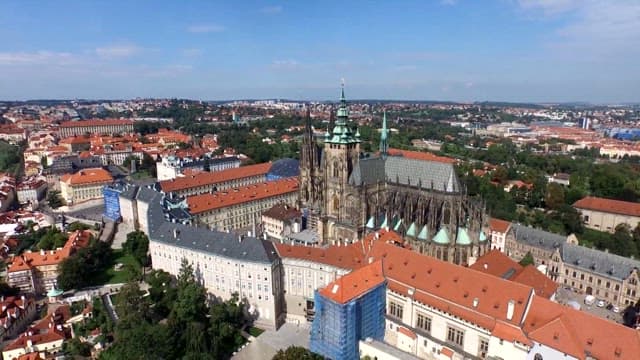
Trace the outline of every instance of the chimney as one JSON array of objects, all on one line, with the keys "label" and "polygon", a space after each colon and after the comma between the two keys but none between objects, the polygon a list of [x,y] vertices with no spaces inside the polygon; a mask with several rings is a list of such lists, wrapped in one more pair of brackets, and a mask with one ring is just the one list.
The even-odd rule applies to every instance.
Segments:
[{"label": "chimney", "polygon": [[513,300],[509,300],[507,308],[507,320],[512,320],[513,318],[514,313],[515,309],[515,301]]},{"label": "chimney", "polygon": [[180,233],[180,231],[176,228],[174,228],[173,233],[174,239],[177,239]]},{"label": "chimney", "polygon": [[374,259],[373,257],[369,257],[368,259],[368,263],[370,264],[373,263]]},{"label": "chimney", "polygon": [[485,262],[483,266],[485,270],[488,269],[488,264],[486,263]]},{"label": "chimney", "polygon": [[43,256],[45,255],[45,250],[43,249],[40,250],[40,255]]},{"label": "chimney", "polygon": [[477,297],[473,299],[473,307],[476,308],[477,308],[479,301],[479,300]]},{"label": "chimney", "polygon": [[30,339],[28,339],[27,342],[27,347],[30,348],[33,346],[32,340]]}]

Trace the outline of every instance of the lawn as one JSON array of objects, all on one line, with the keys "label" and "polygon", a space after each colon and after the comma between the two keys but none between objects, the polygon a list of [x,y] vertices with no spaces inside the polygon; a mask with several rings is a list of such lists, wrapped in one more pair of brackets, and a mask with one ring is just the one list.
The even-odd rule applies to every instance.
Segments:
[{"label": "lawn", "polygon": [[[109,284],[126,283],[132,278],[132,274],[129,268],[133,267],[139,271],[140,267],[134,258],[129,254],[125,254],[122,249],[113,249],[112,258],[110,262],[110,266],[101,274],[94,278],[91,285],[100,285]],[[124,264],[120,270],[115,270],[115,265],[119,263]]]},{"label": "lawn", "polygon": [[256,327],[250,327],[248,330],[248,332],[251,336],[256,337],[257,337],[265,331],[261,329]]}]

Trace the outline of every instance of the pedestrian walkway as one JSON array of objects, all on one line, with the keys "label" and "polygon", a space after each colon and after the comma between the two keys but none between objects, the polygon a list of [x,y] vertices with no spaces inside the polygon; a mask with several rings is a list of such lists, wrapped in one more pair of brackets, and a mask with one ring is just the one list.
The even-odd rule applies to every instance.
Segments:
[{"label": "pedestrian walkway", "polygon": [[277,331],[267,330],[259,336],[253,341],[245,345],[245,347],[232,357],[232,360],[267,360],[272,359],[279,349],[283,350],[291,346],[297,346],[309,348],[309,341],[310,329],[307,324],[300,325],[289,323],[284,323]]}]

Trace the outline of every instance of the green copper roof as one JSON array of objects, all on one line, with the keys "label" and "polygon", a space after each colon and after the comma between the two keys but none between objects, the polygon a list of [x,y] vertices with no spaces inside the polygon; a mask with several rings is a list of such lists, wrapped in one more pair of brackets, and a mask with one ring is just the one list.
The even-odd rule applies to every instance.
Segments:
[{"label": "green copper roof", "polygon": [[351,144],[360,142],[359,133],[352,130],[347,123],[348,119],[348,109],[344,93],[344,84],[341,90],[340,104],[336,114],[337,118],[335,126],[326,141],[335,144]]},{"label": "green copper roof", "polygon": [[400,228],[402,224],[402,219],[399,219],[395,225],[393,229],[393,230],[397,232]]},{"label": "green copper roof", "polygon": [[375,221],[374,216],[371,216],[367,222],[366,225],[367,228],[372,229],[375,227]]},{"label": "green copper roof", "polygon": [[408,229],[406,235],[412,237],[416,237],[416,227],[415,222],[411,224]]},{"label": "green copper roof", "polygon": [[467,228],[459,227],[456,242],[456,244],[463,245],[470,245],[472,242],[470,238],[466,229]]},{"label": "green copper roof", "polygon": [[484,231],[482,231],[480,232],[479,241],[482,242],[483,242],[487,240],[486,233],[485,235]]},{"label": "green copper roof", "polygon": [[57,297],[63,294],[63,291],[54,287],[47,293],[47,297]]},{"label": "green copper roof", "polygon": [[386,214],[380,227],[381,228],[386,228],[388,225],[387,217]]},{"label": "green copper roof", "polygon": [[383,156],[387,154],[388,150],[388,132],[387,128],[386,111],[383,114],[383,119],[381,133],[380,139],[379,150],[380,152]]},{"label": "green copper roof", "polygon": [[418,239],[426,241],[428,238],[428,229],[426,225],[425,224],[418,235]]},{"label": "green copper roof", "polygon": [[434,242],[436,243],[445,245],[450,243],[449,236],[446,229],[445,227],[441,228],[433,239]]}]

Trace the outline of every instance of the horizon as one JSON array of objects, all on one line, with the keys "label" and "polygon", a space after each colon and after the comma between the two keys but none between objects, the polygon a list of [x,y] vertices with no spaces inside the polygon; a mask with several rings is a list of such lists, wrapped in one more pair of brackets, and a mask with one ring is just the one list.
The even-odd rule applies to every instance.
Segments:
[{"label": "horizon", "polygon": [[632,0],[496,0],[479,3],[469,0],[431,0],[386,4],[328,2],[321,4],[245,1],[241,5],[196,1],[183,4],[169,2],[97,3],[70,1],[37,4],[14,1],[3,3],[0,15],[0,32],[4,45],[0,55],[0,95],[1,101],[22,101],[44,99],[84,100],[159,99],[175,98],[208,101],[227,101],[251,99],[287,99],[295,101],[334,101],[338,98],[340,78],[346,78],[347,98],[387,101],[419,101],[465,103],[488,102],[547,104],[579,103],[594,104],[640,104],[640,77],[635,60],[640,54],[640,28],[636,23],[640,10],[640,4]]}]

